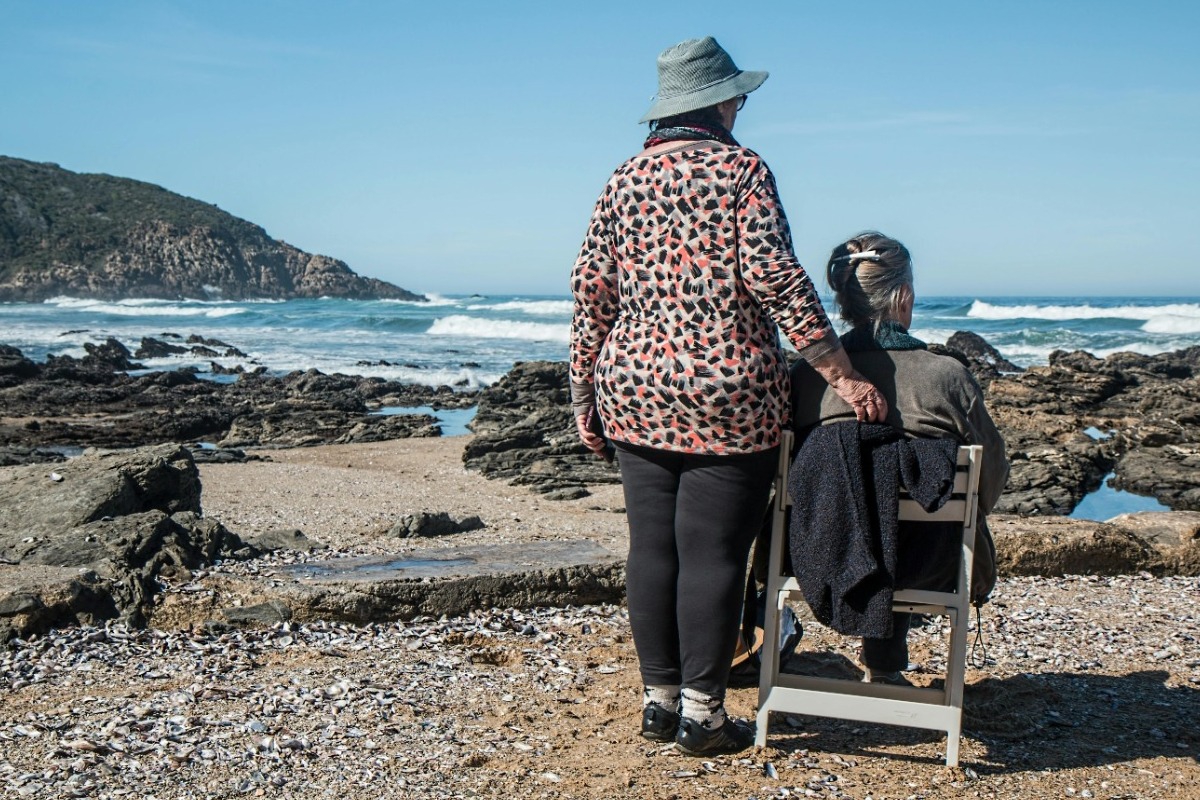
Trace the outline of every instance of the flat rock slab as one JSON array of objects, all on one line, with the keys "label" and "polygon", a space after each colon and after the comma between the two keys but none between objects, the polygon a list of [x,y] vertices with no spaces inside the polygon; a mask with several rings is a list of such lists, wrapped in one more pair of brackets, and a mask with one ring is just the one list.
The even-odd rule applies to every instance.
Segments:
[{"label": "flat rock slab", "polygon": [[359,623],[408,619],[418,616],[460,615],[479,608],[522,608],[620,601],[624,595],[624,559],[593,542],[580,540],[422,549],[395,556],[338,559],[280,568],[269,586],[257,585],[252,593],[242,593],[245,601],[253,603],[272,602],[285,605],[297,621],[338,620]]},{"label": "flat rock slab", "polygon": [[597,544],[586,540],[575,540],[425,549],[398,556],[352,558],[309,563],[289,567],[281,571],[299,579],[323,582],[403,581],[528,573],[533,571],[562,569],[617,559],[614,554]]},{"label": "flat rock slab", "polygon": [[1200,511],[1176,511],[1170,512],[1152,511],[1123,514],[1106,521],[1110,524],[1130,530],[1157,547],[1173,548],[1186,545],[1200,538]]}]

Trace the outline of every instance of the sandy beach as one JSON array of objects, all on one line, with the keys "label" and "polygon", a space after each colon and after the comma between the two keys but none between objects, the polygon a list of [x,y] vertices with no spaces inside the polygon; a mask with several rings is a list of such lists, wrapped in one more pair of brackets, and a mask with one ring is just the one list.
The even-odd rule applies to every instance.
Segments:
[{"label": "sandy beach", "polygon": [[[78,628],[31,638],[0,654],[0,782],[6,796],[119,798],[320,797],[769,798],[799,797],[892,798],[1009,797],[1200,798],[1200,739],[1193,724],[1200,710],[1200,578],[1118,576],[1003,579],[982,620],[988,661],[968,673],[962,767],[943,767],[944,739],[936,734],[802,717],[776,718],[768,748],[703,762],[643,741],[636,730],[640,683],[625,614],[619,605],[558,609],[481,609],[465,617],[362,626],[328,623],[233,629],[194,626],[180,630]],[[487,528],[450,537],[456,543],[586,538],[623,553],[625,537],[620,486],[600,486],[586,499],[559,502],[467,472],[461,466],[462,438],[264,451],[273,460],[201,467],[204,511],[235,531],[296,528],[330,548],[319,555],[376,554],[448,543],[444,539],[399,541],[384,534],[398,516],[423,511],[482,516]],[[853,675],[856,646],[809,623],[797,659],[808,667]],[[944,631],[932,624],[911,636],[916,683],[931,681]],[[738,687],[728,698],[733,714],[753,716],[757,690]],[[166,602],[187,587],[168,586]],[[215,566],[209,578],[237,564]]]},{"label": "sandy beach", "polygon": [[361,554],[395,552],[397,547],[443,546],[447,543],[438,539],[411,539],[401,542],[383,535],[402,515],[424,512],[446,512],[456,519],[477,514],[487,526],[479,531],[454,535],[456,545],[559,539],[590,539],[623,556],[628,546],[620,485],[592,486],[591,495],[577,500],[553,501],[525,489],[490,480],[464,468],[461,451],[468,437],[421,439],[403,439],[364,445],[345,445],[258,451],[272,460],[223,465],[200,465],[204,513],[220,520],[233,531],[297,528],[313,539],[334,549]]}]

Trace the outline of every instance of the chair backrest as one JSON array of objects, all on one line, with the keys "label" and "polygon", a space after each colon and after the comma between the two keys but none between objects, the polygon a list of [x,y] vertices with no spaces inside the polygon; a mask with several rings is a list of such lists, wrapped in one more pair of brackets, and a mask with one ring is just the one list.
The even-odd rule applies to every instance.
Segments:
[{"label": "chair backrest", "polygon": [[[982,459],[982,447],[978,445],[958,447],[954,484],[950,499],[940,508],[931,512],[926,511],[902,490],[899,505],[899,520],[910,522],[952,522],[962,524],[961,557],[959,564],[959,573],[954,594],[959,596],[956,604],[965,610],[969,608],[970,590],[978,514],[978,489]],[[938,605],[947,605],[945,593],[934,593],[917,590],[900,590],[895,593],[894,604],[920,602],[923,596],[937,597],[932,601]]]},{"label": "chair backrest", "polygon": [[[973,564],[978,512],[978,491],[983,448],[979,445],[966,445],[958,447],[954,483],[950,498],[943,506],[932,512],[926,511],[902,489],[899,498],[898,520],[908,522],[949,522],[963,524],[961,574],[957,590],[969,598],[971,570],[964,566]],[[780,510],[786,513],[792,503],[788,489],[788,474],[795,445],[794,433],[785,430],[780,450],[780,462],[776,477],[776,501]],[[771,571],[776,574],[787,566],[778,560],[771,564]],[[913,595],[919,592],[905,590],[897,594]],[[781,556],[787,549],[780,547]]]}]

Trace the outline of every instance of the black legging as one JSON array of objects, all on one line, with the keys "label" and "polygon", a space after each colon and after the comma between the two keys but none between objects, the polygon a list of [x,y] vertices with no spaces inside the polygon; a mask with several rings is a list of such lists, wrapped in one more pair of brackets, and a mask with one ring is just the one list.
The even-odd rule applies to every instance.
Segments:
[{"label": "black legging", "polygon": [[697,455],[617,444],[630,533],[630,545],[626,571],[628,608],[644,685],[680,685],[717,697],[724,696],[740,624],[749,550],[761,526],[778,457],[778,448],[748,455]]}]

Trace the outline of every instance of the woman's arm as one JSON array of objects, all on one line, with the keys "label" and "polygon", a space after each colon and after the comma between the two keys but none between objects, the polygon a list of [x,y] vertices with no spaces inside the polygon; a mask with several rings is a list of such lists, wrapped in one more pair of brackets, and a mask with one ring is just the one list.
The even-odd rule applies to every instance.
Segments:
[{"label": "woman's arm", "polygon": [[798,352],[854,410],[858,421],[881,422],[887,417],[888,403],[874,385],[853,368],[827,317],[811,280],[794,255],[789,225],[782,208],[773,176],[763,162],[757,160],[740,195],[737,210],[739,260],[746,285],[764,306]]},{"label": "woman's arm", "polygon": [[595,407],[595,365],[601,348],[617,316],[618,306],[617,264],[608,236],[608,225],[605,211],[608,189],[597,202],[572,273],[571,284],[574,306],[570,335],[570,354],[569,371],[573,414],[581,440],[593,452],[602,453],[605,446],[604,439],[586,424]]}]

